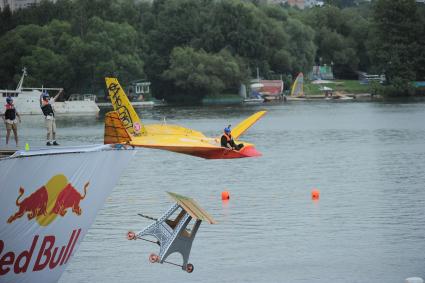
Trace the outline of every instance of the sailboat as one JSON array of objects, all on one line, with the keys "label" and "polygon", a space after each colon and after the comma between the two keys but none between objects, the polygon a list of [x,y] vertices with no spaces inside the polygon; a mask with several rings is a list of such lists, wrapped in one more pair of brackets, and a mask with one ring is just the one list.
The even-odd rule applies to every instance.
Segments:
[{"label": "sailboat", "polygon": [[290,96],[285,98],[288,100],[306,100],[306,99],[303,88],[304,81],[304,77],[302,72],[300,72],[296,78],[292,86]]}]

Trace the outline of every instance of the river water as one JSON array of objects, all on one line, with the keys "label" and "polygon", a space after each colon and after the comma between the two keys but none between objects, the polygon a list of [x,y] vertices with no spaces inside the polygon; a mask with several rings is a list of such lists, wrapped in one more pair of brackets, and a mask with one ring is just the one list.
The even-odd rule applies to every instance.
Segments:
[{"label": "river water", "polygon": [[[242,140],[252,141],[263,154],[260,158],[228,160],[207,160],[163,151],[141,149],[129,165],[62,277],[60,282],[313,282],[403,282],[406,277],[425,277],[425,103],[329,102],[323,101],[254,106],[186,107],[159,107],[139,111],[145,122],[165,121],[200,130],[209,136],[217,136],[228,123],[235,124],[256,111],[264,109],[269,112],[244,135]],[[173,204],[166,190],[193,197],[218,221],[217,225],[202,224],[193,245],[190,261],[196,268],[191,275],[174,266],[148,263],[148,255],[152,252],[159,253],[159,247],[145,241],[126,241],[127,230],[140,230],[152,222],[140,217],[137,213],[158,217]],[[103,118],[75,117],[58,119],[58,141],[65,145],[103,142]],[[22,141],[35,146],[43,144],[45,132],[40,119],[25,117],[20,129]],[[320,200],[312,201],[311,192],[314,187],[320,190]],[[221,194],[225,190],[230,192],[230,200],[222,203]],[[173,254],[168,260],[179,263],[182,257]]]}]

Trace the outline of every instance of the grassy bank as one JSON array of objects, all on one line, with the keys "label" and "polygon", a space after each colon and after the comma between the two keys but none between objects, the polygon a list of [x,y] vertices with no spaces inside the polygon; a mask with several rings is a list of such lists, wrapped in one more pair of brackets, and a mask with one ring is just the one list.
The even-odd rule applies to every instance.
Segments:
[{"label": "grassy bank", "polygon": [[339,92],[348,94],[371,93],[371,86],[367,84],[362,84],[357,80],[335,80],[331,83],[321,84],[313,84],[309,81],[310,82],[305,82],[304,87],[304,91],[308,97],[308,95],[322,95],[325,93],[320,88],[324,86],[331,88],[335,92]]},{"label": "grassy bank", "polygon": [[[313,96],[320,97],[325,95],[325,91],[321,90],[324,86],[331,88],[333,93],[352,94],[371,93],[371,85],[366,84],[362,84],[357,80],[334,80],[329,83],[321,84],[314,84],[310,81],[306,81],[304,84],[304,93],[308,96]],[[225,93],[226,94],[214,95],[207,95],[202,101],[203,104],[233,104],[241,103],[242,99],[239,95],[235,94]]]}]

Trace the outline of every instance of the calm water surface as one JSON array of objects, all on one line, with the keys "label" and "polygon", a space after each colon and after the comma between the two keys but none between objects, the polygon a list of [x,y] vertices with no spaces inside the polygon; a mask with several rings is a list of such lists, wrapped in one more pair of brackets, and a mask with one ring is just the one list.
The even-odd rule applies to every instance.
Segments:
[{"label": "calm water surface", "polygon": [[[169,107],[148,109],[140,111],[146,122],[166,121],[201,130],[208,135],[217,136],[228,123],[236,124],[249,115],[264,108],[268,111],[267,115],[248,131],[243,139],[255,143],[264,156],[256,159],[224,160],[207,160],[156,150],[140,150],[129,166],[103,208],[62,278],[60,282],[324,282],[403,282],[406,277],[425,276],[425,102],[416,104],[299,102],[278,105],[243,107]],[[193,197],[218,221],[217,225],[202,224],[194,243],[190,259],[196,270],[190,275],[173,266],[148,263],[148,254],[160,251],[156,245],[142,241],[129,241],[125,238],[127,230],[140,230],[152,222],[136,215],[140,213],[158,217],[173,204],[165,191],[171,191]],[[88,118],[63,118],[58,121],[58,140],[65,145],[103,142],[103,118]],[[20,131],[23,140],[35,146],[42,144],[45,133],[41,120],[25,118]],[[321,191],[320,201],[313,202],[309,196],[314,187]],[[229,190],[232,198],[226,203],[221,202],[220,195],[223,190]],[[181,262],[180,255],[173,255],[168,260]]]}]

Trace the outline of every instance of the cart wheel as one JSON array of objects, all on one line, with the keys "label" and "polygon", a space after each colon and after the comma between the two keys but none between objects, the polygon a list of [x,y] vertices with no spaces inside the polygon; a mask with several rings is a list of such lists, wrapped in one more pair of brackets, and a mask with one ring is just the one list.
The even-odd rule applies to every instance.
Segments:
[{"label": "cart wheel", "polygon": [[149,256],[149,260],[152,264],[153,263],[159,262],[159,256],[153,253],[152,252]]},{"label": "cart wheel", "polygon": [[130,240],[134,240],[136,237],[135,233],[133,231],[129,231],[127,234],[127,239]]},{"label": "cart wheel", "polygon": [[194,268],[193,264],[189,263],[186,265],[186,270],[188,273],[192,273],[194,269]]}]

